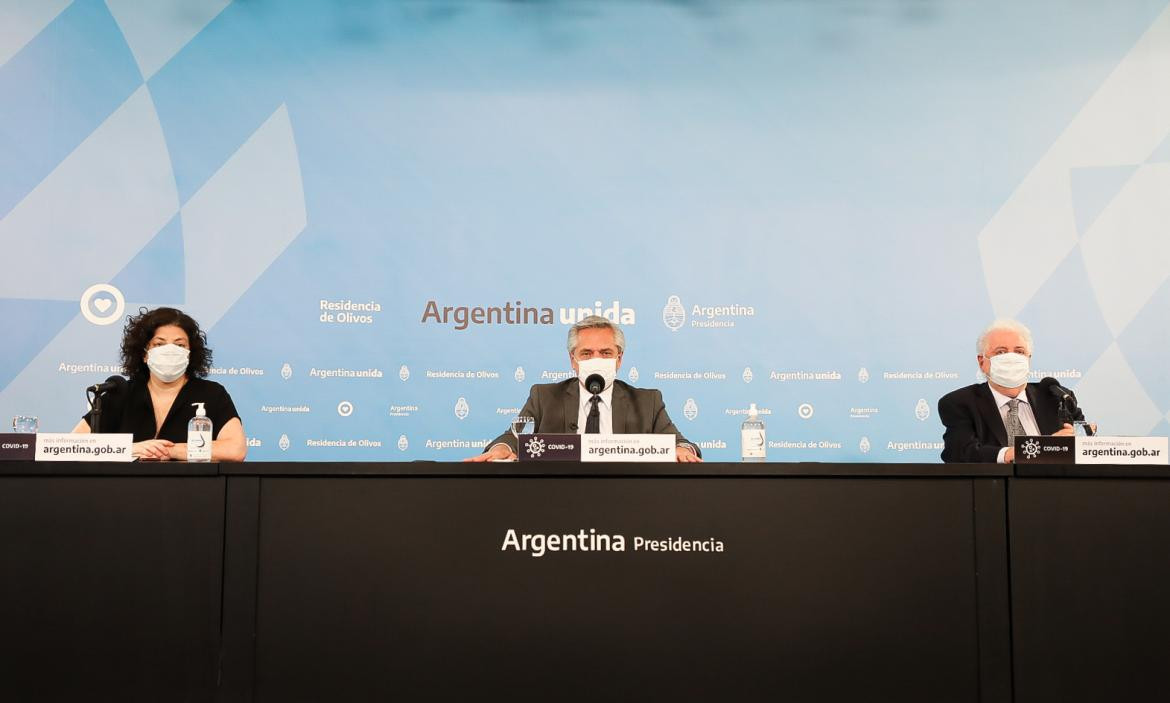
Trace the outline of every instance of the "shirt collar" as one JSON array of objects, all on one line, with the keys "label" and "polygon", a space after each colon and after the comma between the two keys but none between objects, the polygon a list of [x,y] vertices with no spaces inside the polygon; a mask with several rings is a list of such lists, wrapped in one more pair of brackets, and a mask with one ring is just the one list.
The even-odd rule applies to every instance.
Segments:
[{"label": "shirt collar", "polygon": [[[1002,407],[1014,399],[1001,393],[988,383],[988,387],[991,391],[996,402],[996,407]],[[1029,404],[1026,392],[1026,386],[1024,387],[1015,399],[1019,400],[1023,404]]]}]

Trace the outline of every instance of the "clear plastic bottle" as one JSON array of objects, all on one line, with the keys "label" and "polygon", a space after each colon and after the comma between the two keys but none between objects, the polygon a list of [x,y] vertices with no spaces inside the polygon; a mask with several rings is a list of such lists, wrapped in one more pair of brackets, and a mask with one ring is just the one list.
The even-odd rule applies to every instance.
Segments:
[{"label": "clear plastic bottle", "polygon": [[211,461],[213,427],[212,422],[205,412],[204,403],[192,403],[196,408],[196,415],[188,422],[187,449],[187,462],[207,463]]},{"label": "clear plastic bottle", "polygon": [[766,460],[766,431],[765,424],[759,417],[758,411],[755,403],[751,403],[748,413],[748,416],[741,425],[741,456],[743,462],[762,462]]}]

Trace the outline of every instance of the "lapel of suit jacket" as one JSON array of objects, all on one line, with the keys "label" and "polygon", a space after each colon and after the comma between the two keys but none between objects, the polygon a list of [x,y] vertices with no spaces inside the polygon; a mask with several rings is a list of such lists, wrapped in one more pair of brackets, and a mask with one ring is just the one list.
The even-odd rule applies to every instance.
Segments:
[{"label": "lapel of suit jacket", "polygon": [[991,428],[996,440],[1000,446],[1007,446],[1008,440],[1006,427],[989,385],[985,383],[977,386],[976,397],[976,405],[978,410],[987,426]]},{"label": "lapel of suit jacket", "polygon": [[628,389],[623,383],[615,381],[613,386],[611,416],[613,434],[627,434],[628,415],[633,401],[632,395]]},{"label": "lapel of suit jacket", "polygon": [[578,421],[580,398],[580,384],[577,377],[569,379],[564,392],[563,406],[564,420],[562,424],[563,432],[581,431],[582,427],[571,431],[571,427],[575,428]]},{"label": "lapel of suit jacket", "polygon": [[1061,425],[1057,411],[1057,405],[1050,403],[1044,403],[1037,401],[1041,396],[1035,384],[1029,383],[1026,388],[1026,394],[1039,430],[1041,434],[1049,434],[1058,430]]}]

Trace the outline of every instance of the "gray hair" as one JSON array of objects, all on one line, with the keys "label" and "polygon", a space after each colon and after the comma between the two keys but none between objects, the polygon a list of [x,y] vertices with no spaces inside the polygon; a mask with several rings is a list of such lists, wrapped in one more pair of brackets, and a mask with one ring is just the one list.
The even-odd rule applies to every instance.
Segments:
[{"label": "gray hair", "polygon": [[619,354],[624,353],[625,345],[625,337],[620,327],[615,323],[603,317],[595,315],[589,315],[580,320],[569,329],[567,341],[567,347],[570,354],[574,353],[578,343],[579,331],[586,329],[608,329],[612,330]]},{"label": "gray hair", "polygon": [[1033,350],[1032,334],[1028,327],[1016,320],[1007,318],[1000,318],[991,323],[978,337],[976,345],[977,355],[985,356],[987,338],[995,331],[1009,331],[1018,333],[1029,356]]}]

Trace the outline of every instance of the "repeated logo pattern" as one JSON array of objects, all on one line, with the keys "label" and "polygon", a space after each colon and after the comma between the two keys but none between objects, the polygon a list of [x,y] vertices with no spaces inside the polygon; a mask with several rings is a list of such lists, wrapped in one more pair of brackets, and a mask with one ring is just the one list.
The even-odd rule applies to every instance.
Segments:
[{"label": "repeated logo pattern", "polygon": [[[567,377],[551,368],[562,325],[482,328],[416,336],[417,297],[452,300],[453,304],[500,304],[491,294],[483,301],[460,299],[474,288],[453,283],[495,237],[477,221],[482,203],[433,208],[434,218],[396,217],[412,196],[394,189],[405,182],[424,183],[442,202],[459,202],[455,184],[417,170],[434,155],[401,130],[428,122],[428,115],[467,115],[438,129],[456,140],[462,130],[482,163],[496,163],[491,139],[484,139],[472,94],[500,92],[439,88],[425,97],[409,90],[394,95],[394,113],[380,114],[362,90],[312,81],[313,70],[249,61],[259,7],[228,1],[44,0],[0,5],[0,244],[22,262],[0,276],[0,306],[13,330],[0,360],[0,410],[38,414],[43,428],[70,427],[83,409],[77,390],[116,371],[117,339],[126,316],[143,306],[177,305],[195,316],[208,332],[223,370],[212,374],[230,388],[250,432],[259,432],[254,458],[348,458],[344,449],[306,449],[307,440],[367,438],[382,442],[390,457],[446,456],[476,451],[523,400],[523,384],[555,382]],[[821,221],[793,206],[807,200],[799,189],[775,211],[799,214],[810,231],[790,231],[788,216],[773,217],[771,201],[744,177],[757,211],[710,207],[727,220],[702,236],[672,234],[669,254],[648,268],[646,276],[619,273],[596,282],[618,314],[644,313],[627,327],[630,383],[661,388],[669,406],[693,424],[688,433],[713,444],[732,440],[740,419],[734,412],[752,401],[782,409],[769,426],[769,438],[798,433],[843,444],[808,459],[937,460],[937,450],[893,454],[885,448],[939,437],[933,399],[953,386],[983,380],[959,364],[973,362],[963,350],[936,355],[954,337],[971,336],[986,320],[953,320],[949,303],[907,308],[916,319],[887,330],[897,313],[876,320],[874,300],[905,302],[905,277],[928,258],[891,240],[892,253],[908,268],[883,280],[884,289],[852,288],[852,275],[873,268],[872,233],[856,232],[856,250],[867,252],[866,261],[842,255],[840,238],[832,236],[838,214],[845,221],[871,205],[844,203]],[[1096,67],[1105,79],[1059,123],[1053,144],[1026,144],[1039,158],[984,188],[1003,201],[983,204],[975,220],[931,243],[961,263],[973,242],[980,262],[946,271],[945,282],[978,284],[946,296],[1028,323],[1036,333],[1037,359],[1076,373],[1061,379],[1074,387],[1091,417],[1109,433],[1165,433],[1170,427],[1170,375],[1165,374],[1164,348],[1170,338],[1170,8],[1141,19],[1142,35],[1132,47],[1091,47],[1084,53],[1118,57]],[[910,348],[931,339],[930,362],[962,373],[963,380],[911,382],[882,375],[898,365],[870,348],[894,336]],[[357,303],[389,290],[369,325],[303,334],[300,320],[324,298],[352,298]],[[550,113],[529,112],[523,97],[506,112],[524,124],[526,153],[538,158],[517,165],[519,175],[546,153],[540,145],[564,143],[531,127],[577,112],[537,89]],[[824,238],[825,289],[779,275],[797,241]],[[533,279],[516,308],[556,297],[571,277],[527,271]],[[367,151],[385,162],[374,178],[347,179],[327,168]],[[323,96],[342,96],[351,112],[347,124],[378,124],[378,131],[322,128],[334,109]],[[640,137],[656,171],[689,145]],[[643,242],[625,230],[615,234],[622,253],[661,245],[662,231],[648,232]],[[314,50],[293,40],[259,49],[284,60]],[[516,239],[570,243],[525,220]],[[811,381],[782,375],[791,370],[818,373],[822,357],[842,375]],[[354,410],[364,402],[400,407],[376,423]],[[434,249],[422,259],[399,256],[413,241]],[[464,242],[474,245],[464,266],[449,258]],[[719,313],[745,303],[755,307],[750,317]],[[424,111],[439,94],[460,104]],[[636,100],[637,90],[619,83],[612,92]],[[352,221],[335,217],[339,210],[361,211]],[[624,257],[645,268],[644,252]],[[395,65],[395,76],[410,76],[412,67]],[[432,372],[458,371],[473,377],[435,376]],[[597,123],[630,111],[624,104]]]}]

